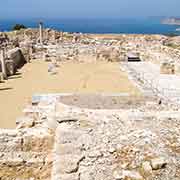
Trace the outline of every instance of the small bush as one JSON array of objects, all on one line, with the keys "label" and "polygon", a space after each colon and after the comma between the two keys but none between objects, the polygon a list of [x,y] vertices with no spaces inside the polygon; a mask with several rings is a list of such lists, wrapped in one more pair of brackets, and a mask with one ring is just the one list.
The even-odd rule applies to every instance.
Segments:
[{"label": "small bush", "polygon": [[27,27],[22,24],[17,24],[12,28],[15,32],[16,29],[16,31],[22,29],[26,29]]}]

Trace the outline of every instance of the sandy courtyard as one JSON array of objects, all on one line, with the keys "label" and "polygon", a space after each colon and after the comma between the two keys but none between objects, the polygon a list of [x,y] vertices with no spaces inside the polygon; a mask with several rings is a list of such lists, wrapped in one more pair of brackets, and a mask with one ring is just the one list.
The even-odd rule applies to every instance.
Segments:
[{"label": "sandy courtyard", "polygon": [[128,79],[126,74],[123,72],[121,72],[119,63],[108,63],[104,62],[92,63],[85,63],[77,64],[69,62],[61,64],[57,69],[58,74],[54,75],[50,75],[47,71],[48,67],[48,62],[36,61],[31,62],[33,63],[28,64],[15,76],[10,77],[9,80],[4,83],[0,83],[0,128],[14,128],[16,118],[22,116],[22,111],[26,104],[30,101],[33,94],[38,93],[62,93],[66,92],[89,93],[96,93],[100,92],[109,93],[123,93],[138,94],[139,92]]}]

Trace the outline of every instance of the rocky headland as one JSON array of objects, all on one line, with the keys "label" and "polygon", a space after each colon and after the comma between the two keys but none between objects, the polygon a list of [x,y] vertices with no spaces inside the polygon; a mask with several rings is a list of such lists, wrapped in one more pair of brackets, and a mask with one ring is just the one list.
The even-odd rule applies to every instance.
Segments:
[{"label": "rocky headland", "polygon": [[180,25],[180,18],[167,18],[162,21],[163,24],[174,25]]}]

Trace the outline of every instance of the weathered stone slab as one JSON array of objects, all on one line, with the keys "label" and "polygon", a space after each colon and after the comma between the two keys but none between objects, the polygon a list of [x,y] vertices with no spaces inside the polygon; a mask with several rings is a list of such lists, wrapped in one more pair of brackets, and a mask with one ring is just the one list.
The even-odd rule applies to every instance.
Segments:
[{"label": "weathered stone slab", "polygon": [[77,172],[79,168],[79,164],[84,158],[84,156],[82,155],[76,155],[70,154],[72,155],[64,155],[54,157],[56,158],[54,162],[54,169],[53,169],[55,173],[64,173],[62,174],[66,173],[68,174],[75,173]]}]

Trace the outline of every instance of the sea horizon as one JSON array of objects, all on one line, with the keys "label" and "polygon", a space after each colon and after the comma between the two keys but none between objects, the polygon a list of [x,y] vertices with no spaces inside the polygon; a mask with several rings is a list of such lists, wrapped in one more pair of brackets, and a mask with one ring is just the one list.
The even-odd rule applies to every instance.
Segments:
[{"label": "sea horizon", "polygon": [[28,28],[36,28],[38,27],[38,23],[39,21],[43,21],[45,29],[46,28],[50,28],[66,32],[74,32],[104,34],[175,34],[180,35],[180,31],[176,31],[180,26],[176,25],[170,25],[162,24],[161,22],[163,18],[163,17],[134,18],[129,17],[127,18],[13,18],[1,19],[0,17],[0,31],[4,32],[5,31],[11,31],[14,25],[17,24],[22,24],[26,26]]}]

